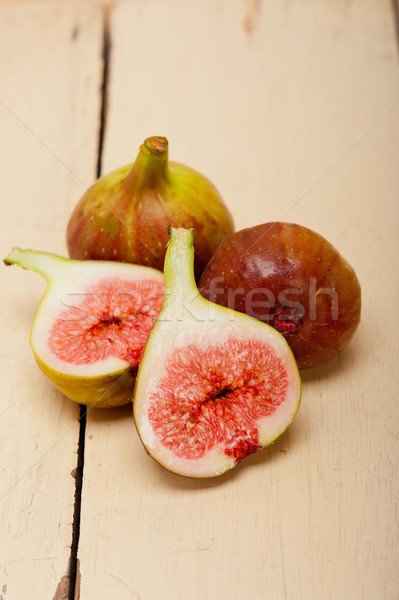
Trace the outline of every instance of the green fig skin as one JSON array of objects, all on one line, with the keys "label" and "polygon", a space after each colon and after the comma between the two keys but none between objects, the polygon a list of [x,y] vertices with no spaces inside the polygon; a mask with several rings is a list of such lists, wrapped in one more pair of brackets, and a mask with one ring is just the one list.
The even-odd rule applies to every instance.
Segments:
[{"label": "green fig skin", "polygon": [[136,380],[136,372],[132,369],[123,370],[95,377],[79,377],[62,374],[51,368],[34,352],[36,363],[44,374],[61,392],[71,400],[77,403],[96,408],[114,408],[131,403]]},{"label": "green fig skin", "polygon": [[331,360],[349,344],[359,324],[361,315],[361,288],[354,270],[332,244],[319,234],[305,227],[293,223],[271,222],[238,231],[224,241],[205,269],[199,283],[200,294],[216,303],[247,314],[271,325],[280,331],[290,345],[300,369],[318,366]]},{"label": "green fig skin", "polygon": [[195,266],[195,275],[197,279],[222,241],[234,231],[233,219],[215,187],[203,176],[194,170],[181,164],[168,161],[168,141],[163,137],[147,138],[141,147],[135,162],[118,169],[98,179],[85,193],[73,211],[67,229],[67,245],[70,258],[84,260],[111,260],[146,265],[162,271],[169,236],[168,231],[169,226],[194,228],[196,253]]}]

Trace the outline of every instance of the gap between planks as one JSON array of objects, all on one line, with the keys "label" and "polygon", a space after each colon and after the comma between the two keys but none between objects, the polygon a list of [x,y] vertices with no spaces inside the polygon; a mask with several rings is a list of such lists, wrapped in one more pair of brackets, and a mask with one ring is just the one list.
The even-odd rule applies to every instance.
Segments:
[{"label": "gap between planks", "polygon": [[399,51],[399,0],[392,0],[392,4],[393,16],[395,24],[395,28],[398,53]]},{"label": "gap between planks", "polygon": [[[75,481],[74,512],[73,516],[71,550],[67,575],[63,577],[57,587],[53,600],[79,600],[80,594],[80,573],[78,553],[80,530],[83,477],[86,427],[88,408],[84,405],[80,405],[79,432],[77,455],[77,466],[74,473]],[[103,145],[106,123],[110,57],[111,45],[110,35],[111,1],[103,3],[103,27],[102,56],[103,66],[100,92],[101,98],[100,123],[98,140],[96,178],[101,177]]]}]

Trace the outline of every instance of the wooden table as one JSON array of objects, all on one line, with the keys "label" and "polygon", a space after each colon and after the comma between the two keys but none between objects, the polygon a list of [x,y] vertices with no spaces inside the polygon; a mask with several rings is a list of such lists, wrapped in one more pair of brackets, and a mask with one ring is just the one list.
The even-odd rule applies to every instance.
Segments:
[{"label": "wooden table", "polygon": [[215,182],[232,211],[238,228],[278,219],[305,224],[327,237],[355,267],[363,288],[363,321],[351,344],[339,357],[322,367],[302,372],[303,402],[294,424],[271,448],[251,457],[227,475],[213,480],[190,480],[166,472],[145,453],[136,434],[130,406],[116,410],[91,410],[81,423],[79,407],[61,395],[37,368],[29,344],[29,329],[45,284],[37,275],[14,268],[1,270],[0,481],[0,600],[102,599],[135,600],[267,600],[390,600],[399,599],[398,504],[399,411],[398,324],[399,65],[394,8],[390,0],[120,0],[109,5],[93,2],[31,2],[0,2],[1,257],[15,245],[66,254],[65,227],[73,205],[96,176],[133,160],[143,139],[154,134],[169,138],[171,158],[196,168]]}]

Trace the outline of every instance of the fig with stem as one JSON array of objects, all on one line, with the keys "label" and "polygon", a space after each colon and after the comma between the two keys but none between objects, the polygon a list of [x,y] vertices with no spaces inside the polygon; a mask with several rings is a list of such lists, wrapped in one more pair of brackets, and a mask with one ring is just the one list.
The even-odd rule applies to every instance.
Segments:
[{"label": "fig with stem", "polygon": [[165,262],[165,298],[159,315],[148,339],[139,369],[134,398],[134,417],[140,437],[149,454],[164,467],[178,474],[195,477],[211,477],[219,475],[233,467],[250,454],[272,443],[291,423],[299,407],[301,392],[301,384],[295,360],[283,336],[273,328],[255,319],[212,303],[200,296],[195,282],[193,265],[194,261],[193,230],[172,227]]},{"label": "fig with stem", "polygon": [[83,260],[113,260],[146,265],[162,270],[168,239],[168,228],[171,224],[177,227],[195,228],[196,259],[195,272],[197,279],[223,239],[234,231],[233,219],[216,188],[208,179],[189,167],[168,160],[168,140],[164,137],[155,136],[145,140],[135,161],[100,178],[87,190],[73,211],[67,227],[67,244],[70,257]]},{"label": "fig with stem", "polygon": [[47,253],[15,248],[4,261],[8,265],[16,264],[25,269],[34,270],[46,278],[47,287],[39,306],[31,330],[30,341],[37,363],[46,376],[67,396],[78,403],[99,407],[114,407],[131,402],[138,366],[147,338],[161,307],[163,296],[163,275],[157,270],[142,266],[103,261],[76,261]]}]

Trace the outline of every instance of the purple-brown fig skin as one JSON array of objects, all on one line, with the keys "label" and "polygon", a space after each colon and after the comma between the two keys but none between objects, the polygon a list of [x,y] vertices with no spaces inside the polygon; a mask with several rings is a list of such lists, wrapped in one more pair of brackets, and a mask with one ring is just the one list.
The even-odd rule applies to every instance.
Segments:
[{"label": "purple-brown fig skin", "polygon": [[217,190],[210,181],[194,170],[181,164],[168,161],[166,138],[148,138],[141,148],[135,163],[127,165],[97,180],[83,196],[72,213],[67,229],[67,244],[70,257],[75,259],[110,260],[146,265],[162,271],[167,244],[169,240],[168,227],[195,228],[195,275],[198,280],[204,268],[222,241],[234,231],[233,219]]},{"label": "purple-brown fig skin", "polygon": [[361,289],[355,271],[334,247],[321,235],[303,226],[291,223],[271,222],[236,232],[224,240],[206,267],[199,283],[200,292],[206,298],[217,303],[250,315],[273,326],[283,334],[292,350],[299,368],[314,367],[328,362],[347,346],[359,325],[361,313]]}]

